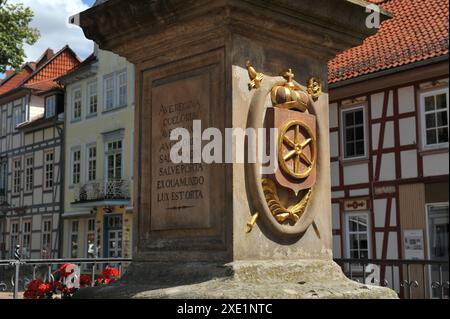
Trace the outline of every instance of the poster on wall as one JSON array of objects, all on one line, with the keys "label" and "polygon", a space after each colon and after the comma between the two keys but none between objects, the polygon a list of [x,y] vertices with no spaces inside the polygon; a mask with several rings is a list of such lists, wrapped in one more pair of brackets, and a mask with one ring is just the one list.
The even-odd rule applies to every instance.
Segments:
[{"label": "poster on wall", "polygon": [[413,229],[411,230],[404,230],[404,239],[405,259],[409,260],[413,260],[424,259],[424,248],[423,229]]}]

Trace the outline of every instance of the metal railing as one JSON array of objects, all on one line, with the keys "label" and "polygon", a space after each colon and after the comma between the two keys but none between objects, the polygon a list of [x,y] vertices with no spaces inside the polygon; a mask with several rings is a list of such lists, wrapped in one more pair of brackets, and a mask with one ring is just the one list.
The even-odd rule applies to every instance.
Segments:
[{"label": "metal railing", "polygon": [[118,179],[120,180],[100,180],[88,182],[82,185],[76,186],[74,194],[75,195],[74,200],[76,202],[81,202],[103,200],[125,200],[130,199],[130,182],[126,180]]},{"label": "metal railing", "polygon": [[366,284],[388,287],[396,291],[401,299],[449,299],[449,261],[421,260],[365,259],[335,259],[335,262],[340,265],[344,273],[349,279]]},{"label": "metal railing", "polygon": [[104,267],[109,266],[117,267],[120,278],[125,267],[131,263],[132,259],[128,258],[76,258],[74,259],[40,259],[0,260],[0,292],[13,292],[13,299],[19,298],[19,292],[25,290],[29,282],[38,278],[44,281],[52,282],[55,278],[55,274],[59,272],[59,267],[64,264],[73,264],[78,266],[83,274],[90,274],[91,278],[91,285],[95,286],[96,276],[100,275]]}]

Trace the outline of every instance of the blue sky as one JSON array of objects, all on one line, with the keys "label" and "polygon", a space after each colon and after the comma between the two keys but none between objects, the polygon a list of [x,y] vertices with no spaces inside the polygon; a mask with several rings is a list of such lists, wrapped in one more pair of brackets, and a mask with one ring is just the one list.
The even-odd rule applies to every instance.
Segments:
[{"label": "blue sky", "polygon": [[27,61],[34,61],[39,58],[44,51],[48,48],[52,48],[55,52],[59,50],[67,44],[74,50],[81,59],[85,59],[93,50],[93,42],[85,38],[81,29],[68,23],[69,17],[87,9],[92,6],[95,0],[7,0],[11,3],[22,3],[32,9],[34,13],[34,18],[30,25],[40,30],[41,36],[37,43],[32,46],[25,45],[25,50],[27,57]]},{"label": "blue sky", "polygon": [[95,1],[96,0],[83,0],[83,2],[89,6],[92,6]]},{"label": "blue sky", "polygon": [[[47,48],[51,48],[56,52],[67,44],[73,49],[82,60],[86,58],[93,50],[93,42],[85,38],[84,34],[80,28],[69,24],[68,21],[69,17],[87,9],[93,5],[96,0],[7,0],[11,3],[22,3],[31,8],[34,13],[34,19],[30,25],[40,30],[41,36],[37,43],[32,46],[25,45],[25,51],[27,56],[26,61],[36,61]],[[0,73],[0,79],[4,78],[4,74]]]}]

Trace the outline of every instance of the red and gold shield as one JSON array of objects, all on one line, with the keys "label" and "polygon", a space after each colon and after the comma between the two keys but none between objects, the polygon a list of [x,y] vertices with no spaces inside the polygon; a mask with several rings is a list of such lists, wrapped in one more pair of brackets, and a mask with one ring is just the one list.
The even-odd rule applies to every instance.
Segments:
[{"label": "red and gold shield", "polygon": [[278,166],[273,174],[277,182],[282,186],[293,190],[296,194],[302,190],[311,188],[314,184],[316,180],[317,150],[316,127],[316,120],[315,116],[311,114],[274,107],[267,109],[266,117],[266,126],[278,128],[277,146],[276,153],[277,151]]}]

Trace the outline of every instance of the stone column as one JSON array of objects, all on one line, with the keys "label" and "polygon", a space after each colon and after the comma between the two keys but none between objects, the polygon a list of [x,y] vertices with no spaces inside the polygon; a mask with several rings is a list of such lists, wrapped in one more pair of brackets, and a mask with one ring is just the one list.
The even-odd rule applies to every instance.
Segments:
[{"label": "stone column", "polygon": [[[134,253],[134,263],[120,282],[107,288],[84,292],[80,297],[191,298],[224,298],[397,297],[393,291],[358,284],[347,279],[332,259],[331,200],[327,79],[327,61],[343,50],[357,45],[376,30],[366,28],[365,2],[357,0],[339,1],[317,0],[184,0],[130,1],[110,0],[79,14],[79,23],[87,37],[98,43],[101,49],[113,51],[136,65],[135,166],[135,215],[138,219],[137,240]],[[180,165],[170,162],[170,131],[176,127],[194,128],[193,120],[201,120],[202,130],[212,126],[224,134],[226,128],[283,127],[287,120],[296,120],[305,143],[303,153],[314,163],[294,167],[294,161],[274,174],[262,175],[260,163],[201,163]],[[295,125],[286,129],[286,136],[296,141]],[[271,92],[278,87],[283,92],[271,99]],[[308,171],[307,177],[296,177],[295,171]],[[237,143],[233,143],[233,153],[237,153]],[[201,136],[193,136],[194,144]],[[313,142],[306,141],[310,134]],[[294,174],[289,176],[289,167]]]}]

